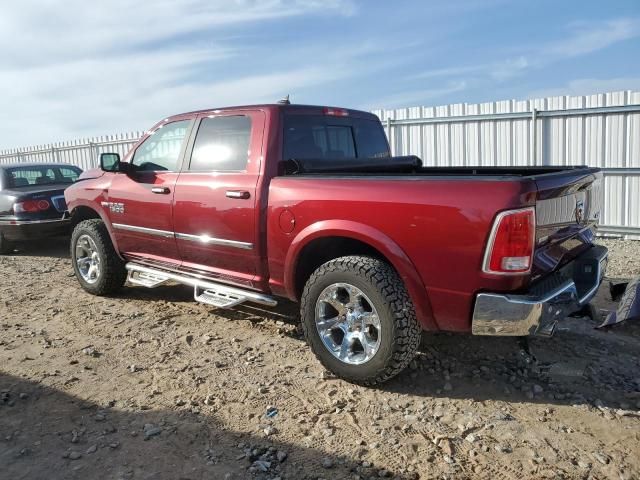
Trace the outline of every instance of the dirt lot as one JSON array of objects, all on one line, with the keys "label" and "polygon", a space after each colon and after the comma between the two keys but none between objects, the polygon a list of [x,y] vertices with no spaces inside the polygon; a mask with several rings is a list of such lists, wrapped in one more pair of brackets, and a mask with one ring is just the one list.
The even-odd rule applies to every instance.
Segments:
[{"label": "dirt lot", "polygon": [[[515,339],[440,335],[426,336],[420,355],[405,373],[376,390],[354,386],[328,376],[307,349],[297,327],[295,305],[284,305],[268,311],[246,306],[220,312],[193,302],[190,289],[175,285],[154,290],[127,287],[115,298],[95,298],[83,292],[71,274],[66,239],[28,246],[15,256],[0,257],[0,479],[159,479],[450,478],[520,479],[533,478],[640,479],[640,322],[623,324],[601,332],[590,319],[568,319],[552,339],[532,338],[529,347]],[[606,241],[612,252],[611,276],[624,277],[640,274],[640,242]],[[598,308],[613,308],[603,288],[598,297]]]}]

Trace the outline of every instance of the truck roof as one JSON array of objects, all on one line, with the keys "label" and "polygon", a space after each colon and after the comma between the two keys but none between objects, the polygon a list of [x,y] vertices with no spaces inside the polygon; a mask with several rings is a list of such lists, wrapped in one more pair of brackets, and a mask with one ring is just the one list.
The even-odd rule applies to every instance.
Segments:
[{"label": "truck roof", "polygon": [[273,104],[260,104],[211,108],[181,113],[170,116],[165,119],[166,121],[187,115],[200,114],[211,112],[216,113],[233,111],[252,110],[260,109],[264,110],[281,111],[289,113],[308,114],[316,114],[323,115],[326,109],[330,109],[348,112],[348,116],[378,120],[377,116],[370,112],[358,110],[339,107],[311,105],[289,104],[271,103]]}]

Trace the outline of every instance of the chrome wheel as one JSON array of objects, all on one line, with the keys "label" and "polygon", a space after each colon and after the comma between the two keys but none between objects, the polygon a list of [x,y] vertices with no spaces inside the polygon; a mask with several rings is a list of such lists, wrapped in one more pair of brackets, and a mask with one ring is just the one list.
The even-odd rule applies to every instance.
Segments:
[{"label": "chrome wheel", "polygon": [[96,283],[100,277],[101,269],[101,262],[97,247],[93,239],[88,235],[81,235],[76,242],[75,251],[75,259],[79,274],[85,282],[92,284]]},{"label": "chrome wheel", "polygon": [[366,363],[374,357],[380,346],[381,329],[379,316],[371,301],[361,290],[354,286],[346,283],[335,283],[325,288],[318,297],[315,310],[315,320],[318,333],[324,345],[333,356],[345,363],[355,365]]}]

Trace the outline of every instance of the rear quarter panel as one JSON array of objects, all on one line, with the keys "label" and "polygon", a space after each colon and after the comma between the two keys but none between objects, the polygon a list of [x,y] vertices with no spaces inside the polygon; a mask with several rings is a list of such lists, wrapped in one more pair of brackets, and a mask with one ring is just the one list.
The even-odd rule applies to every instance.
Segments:
[{"label": "rear quarter panel", "polygon": [[[295,297],[295,289],[292,283],[297,260],[296,255],[308,242],[321,236],[345,236],[367,242],[386,256],[406,282],[418,277],[419,287],[414,280],[408,289],[417,308],[420,319],[425,328],[453,331],[469,331],[473,295],[480,290],[511,291],[524,287],[529,276],[492,277],[481,272],[482,257],[493,218],[498,211],[535,204],[535,184],[529,180],[475,179],[436,177],[300,177],[276,177],[270,183],[267,226],[267,241],[269,248],[269,268],[273,291],[283,288],[289,297]],[[295,218],[295,228],[287,234],[281,227],[280,217],[286,209]]]}]

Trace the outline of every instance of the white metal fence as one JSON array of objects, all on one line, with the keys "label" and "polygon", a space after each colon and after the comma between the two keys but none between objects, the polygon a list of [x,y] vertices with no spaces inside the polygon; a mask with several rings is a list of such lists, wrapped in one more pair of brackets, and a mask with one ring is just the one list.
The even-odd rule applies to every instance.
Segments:
[{"label": "white metal fence", "polygon": [[477,104],[459,104],[437,107],[418,107],[375,111],[385,126],[394,155],[416,154],[429,166],[465,166],[587,165],[602,168],[604,172],[604,201],[601,232],[640,236],[640,92],[626,91],[586,96],[555,97],[518,101],[514,100]]},{"label": "white metal fence", "polygon": [[61,142],[53,144],[0,151],[0,164],[36,162],[56,162],[73,164],[85,170],[96,167],[99,162],[99,154],[105,152],[117,152],[123,157],[144,133],[139,131],[115,135],[104,136],[66,142]]},{"label": "white metal fence", "polygon": [[[602,231],[640,237],[640,92],[626,91],[577,97],[553,97],[520,101],[513,100],[478,104],[458,104],[436,107],[418,107],[374,111],[381,119],[388,134],[393,153],[397,155],[416,154],[429,166],[459,166],[486,165],[490,166],[559,165],[586,165],[603,168],[605,175]],[[97,166],[100,152],[115,151],[124,155],[143,133],[131,132],[126,134],[98,137],[86,140],[9,150],[0,152],[0,163],[54,161],[73,164],[85,169]]]}]

